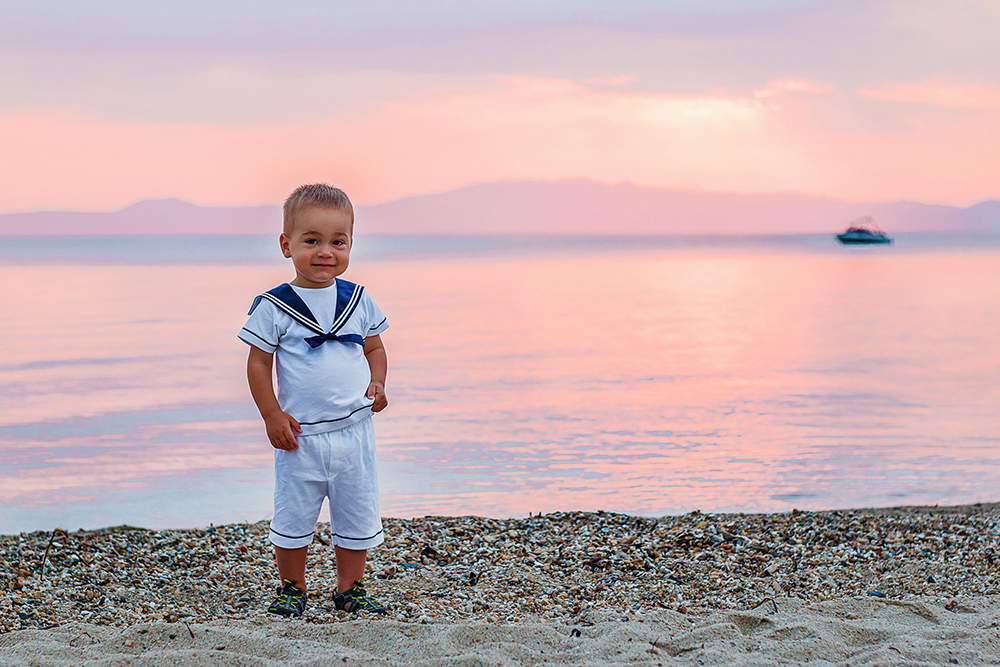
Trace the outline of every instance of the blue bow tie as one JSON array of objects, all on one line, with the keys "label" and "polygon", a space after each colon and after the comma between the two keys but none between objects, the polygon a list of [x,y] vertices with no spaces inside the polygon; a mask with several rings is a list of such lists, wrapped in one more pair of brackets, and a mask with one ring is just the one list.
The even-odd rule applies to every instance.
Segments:
[{"label": "blue bow tie", "polygon": [[365,342],[363,337],[357,334],[337,335],[330,333],[304,338],[305,342],[309,344],[311,348],[316,348],[328,341],[336,341],[346,343],[352,343],[360,345],[364,348]]}]

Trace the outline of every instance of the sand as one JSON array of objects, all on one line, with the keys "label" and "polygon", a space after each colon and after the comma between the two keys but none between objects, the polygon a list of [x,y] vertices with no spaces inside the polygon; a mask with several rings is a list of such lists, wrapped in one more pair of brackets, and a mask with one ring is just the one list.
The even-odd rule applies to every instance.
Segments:
[{"label": "sand", "polygon": [[46,630],[27,630],[0,635],[0,665],[148,665],[160,667],[192,665],[530,665],[545,664],[568,665],[977,665],[1000,664],[1000,597],[960,599],[948,609],[935,599],[891,600],[852,598],[811,603],[794,598],[777,598],[753,610],[687,614],[666,610],[630,614],[623,618],[588,618],[576,624],[525,622],[514,624],[456,623],[410,623],[368,617],[330,624],[272,618],[212,622],[204,624],[153,622],[121,628],[73,623]]},{"label": "sand", "polygon": [[0,665],[398,665],[977,665],[1000,664],[1000,504],[971,506],[879,509],[754,515],[692,514],[655,519],[608,513],[560,513],[504,520],[475,517],[432,517],[385,520],[391,540],[371,554],[368,589],[391,607],[389,617],[353,617],[332,607],[329,590],[336,576],[330,550],[319,545],[310,557],[311,603],[301,619],[272,618],[263,611],[273,594],[274,572],[264,524],[235,524],[205,529],[152,531],[126,527],[74,532],[56,531],[0,536]]}]

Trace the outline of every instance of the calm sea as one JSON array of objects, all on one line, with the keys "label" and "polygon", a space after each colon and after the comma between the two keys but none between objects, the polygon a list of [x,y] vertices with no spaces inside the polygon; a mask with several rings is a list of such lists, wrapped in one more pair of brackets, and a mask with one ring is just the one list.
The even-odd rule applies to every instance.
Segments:
[{"label": "calm sea", "polygon": [[[391,321],[383,337],[390,356],[389,409],[377,417],[383,515],[521,515],[540,511],[601,509],[655,515],[693,510],[758,511],[1000,500],[1000,237],[902,236],[889,248],[840,248],[829,237],[692,238],[360,239],[347,278],[365,284]],[[59,526],[70,530],[126,523],[150,527],[181,527],[266,518],[270,511],[272,455],[244,381],[246,346],[235,337],[254,295],[292,277],[273,238],[0,239],[0,454],[0,534]]]}]

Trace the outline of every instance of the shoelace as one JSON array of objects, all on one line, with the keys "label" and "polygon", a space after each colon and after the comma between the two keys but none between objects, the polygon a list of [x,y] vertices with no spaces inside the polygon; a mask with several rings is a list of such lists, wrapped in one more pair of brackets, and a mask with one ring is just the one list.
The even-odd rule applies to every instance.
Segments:
[{"label": "shoelace", "polygon": [[282,591],[279,595],[279,600],[281,604],[287,604],[291,600],[297,600],[302,598],[301,594],[293,593]]},{"label": "shoelace", "polygon": [[288,606],[291,600],[297,601],[303,599],[303,592],[299,589],[291,585],[287,585],[278,590],[278,603],[283,606]]},{"label": "shoelace", "polygon": [[355,611],[359,609],[369,610],[378,608],[381,606],[369,598],[364,588],[357,583],[352,588],[338,595],[343,597],[346,601],[350,601],[354,603],[351,607],[350,611]]},{"label": "shoelace", "polygon": [[356,603],[359,603],[362,609],[368,609],[375,606],[373,601],[369,598],[368,598],[366,593],[362,590],[355,595],[350,596],[349,599]]}]

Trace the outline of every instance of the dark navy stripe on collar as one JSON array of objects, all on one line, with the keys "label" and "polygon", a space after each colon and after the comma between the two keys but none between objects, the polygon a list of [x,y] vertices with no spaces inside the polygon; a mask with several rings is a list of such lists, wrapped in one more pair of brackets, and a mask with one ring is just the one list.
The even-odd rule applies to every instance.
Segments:
[{"label": "dark navy stripe on collar", "polygon": [[283,284],[256,297],[248,314],[252,314],[262,300],[268,300],[298,323],[310,330],[320,334],[326,333],[316,320],[309,308],[287,283]]},{"label": "dark navy stripe on collar", "polygon": [[344,326],[353,314],[360,302],[364,287],[345,280],[337,279],[337,295],[336,316],[330,330],[330,333],[335,333]]},{"label": "dark navy stripe on collar", "polygon": [[318,322],[315,316],[302,299],[288,283],[284,283],[256,297],[248,314],[252,314],[261,301],[267,299],[301,325],[320,335],[335,334],[349,321],[360,303],[364,288],[352,282],[337,279],[336,283],[337,289],[337,299],[334,322],[330,330],[326,331]]},{"label": "dark navy stripe on collar", "polygon": [[305,318],[313,322],[318,324],[318,320],[291,285],[286,282],[266,292],[280,300],[293,309]]}]

